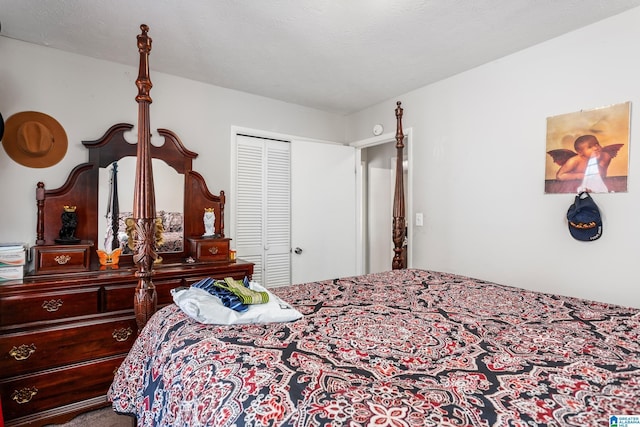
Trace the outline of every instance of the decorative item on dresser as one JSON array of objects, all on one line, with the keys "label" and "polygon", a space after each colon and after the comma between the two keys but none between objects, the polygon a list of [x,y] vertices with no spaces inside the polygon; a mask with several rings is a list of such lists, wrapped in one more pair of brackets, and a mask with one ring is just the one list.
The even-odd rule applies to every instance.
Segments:
[{"label": "decorative item on dresser", "polygon": [[[34,270],[21,280],[5,281],[0,288],[0,393],[6,426],[37,426],[68,421],[77,414],[108,405],[105,396],[116,370],[131,347],[141,325],[136,321],[134,295],[142,277],[133,259],[138,253],[121,255],[117,265],[100,265],[96,243],[104,239],[99,234],[99,222],[104,219],[99,213],[100,176],[114,162],[127,157],[139,155],[137,144],[128,144],[123,135],[134,127],[129,124],[115,124],[99,140],[82,142],[89,151],[89,162],[74,167],[62,188],[47,190],[42,182],[37,185],[37,239],[33,251]],[[202,176],[192,169],[192,159],[198,155],[186,149],[178,137],[168,129],[157,129],[166,142],[161,146],[147,146],[142,161],[160,160],[174,169],[183,183],[182,219],[183,223],[182,250],[162,253],[163,263],[146,265],[145,286],[157,294],[157,305],[161,307],[172,302],[170,289],[191,284],[205,277],[242,279],[253,275],[253,263],[230,259],[229,239],[224,234],[224,192],[214,195],[210,193]],[[155,197],[150,167],[144,173],[136,169],[138,193],[132,210],[135,221],[147,216],[155,226],[155,208],[139,207]],[[55,244],[61,230],[60,215],[65,206],[76,206],[77,224],[74,235],[81,241],[76,244]],[[206,207],[215,213],[215,237],[204,238],[203,213]],[[143,324],[156,308],[154,303],[143,315]],[[120,195],[135,189],[119,187]],[[148,67],[147,74],[138,78],[148,82]],[[145,247],[155,250],[153,241]],[[141,244],[137,241],[134,249],[139,250]],[[118,174],[126,175],[127,171],[120,170]]]}]

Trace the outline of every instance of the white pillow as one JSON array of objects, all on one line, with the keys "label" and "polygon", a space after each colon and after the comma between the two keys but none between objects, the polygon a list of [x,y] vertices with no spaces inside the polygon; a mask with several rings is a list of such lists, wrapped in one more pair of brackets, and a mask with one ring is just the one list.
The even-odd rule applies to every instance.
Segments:
[{"label": "white pillow", "polygon": [[250,282],[250,288],[256,291],[261,291],[269,293],[269,302],[264,304],[251,304],[246,312],[238,312],[224,306],[219,298],[202,289],[193,287],[172,289],[171,293],[174,301],[188,316],[201,323],[225,325],[259,323],[287,322],[296,320],[304,317],[301,313],[262,286],[255,282]]}]

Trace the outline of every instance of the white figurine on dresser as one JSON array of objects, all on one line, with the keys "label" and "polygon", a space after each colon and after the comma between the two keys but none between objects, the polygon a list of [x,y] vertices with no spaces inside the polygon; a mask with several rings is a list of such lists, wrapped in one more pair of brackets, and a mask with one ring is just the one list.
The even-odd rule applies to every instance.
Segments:
[{"label": "white figurine on dresser", "polygon": [[214,236],[215,232],[215,214],[213,208],[205,208],[204,210],[203,223],[204,221],[205,232],[202,237],[210,237]]}]

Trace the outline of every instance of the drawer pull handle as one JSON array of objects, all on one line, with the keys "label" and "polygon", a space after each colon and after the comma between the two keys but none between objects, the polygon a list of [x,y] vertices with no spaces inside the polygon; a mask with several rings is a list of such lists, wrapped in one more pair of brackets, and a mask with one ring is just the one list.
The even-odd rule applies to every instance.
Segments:
[{"label": "drawer pull handle", "polygon": [[213,255],[217,254],[219,250],[218,247],[214,246],[215,247],[211,247],[207,250]]},{"label": "drawer pull handle", "polygon": [[54,259],[59,265],[63,265],[70,261],[71,260],[71,256],[64,254],[63,255],[59,255],[54,257]]},{"label": "drawer pull handle", "polygon": [[56,300],[44,301],[42,305],[43,309],[44,309],[49,312],[54,312],[56,311],[62,306],[63,302],[61,299]]},{"label": "drawer pull handle", "polygon": [[18,347],[14,347],[10,350],[9,355],[13,357],[15,360],[19,361],[28,359],[36,351],[36,347],[33,343],[29,345],[23,344]]},{"label": "drawer pull handle", "polygon": [[128,328],[123,328],[117,329],[113,331],[112,335],[115,340],[119,342],[123,342],[127,340],[132,334],[133,332],[131,328],[127,327]]},{"label": "drawer pull handle", "polygon": [[10,398],[15,401],[19,404],[27,403],[37,394],[38,390],[36,387],[27,387],[29,388],[24,388],[20,390],[14,390]]}]

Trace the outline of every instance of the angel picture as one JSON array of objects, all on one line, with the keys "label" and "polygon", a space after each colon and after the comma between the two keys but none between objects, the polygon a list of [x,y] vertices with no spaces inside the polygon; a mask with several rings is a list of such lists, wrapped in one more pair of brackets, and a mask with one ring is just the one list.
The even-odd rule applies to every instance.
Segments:
[{"label": "angel picture", "polygon": [[584,191],[597,193],[626,191],[629,131],[629,120],[630,102],[600,109],[568,114],[549,118],[547,129],[547,167],[545,185],[545,193],[578,193]]}]

